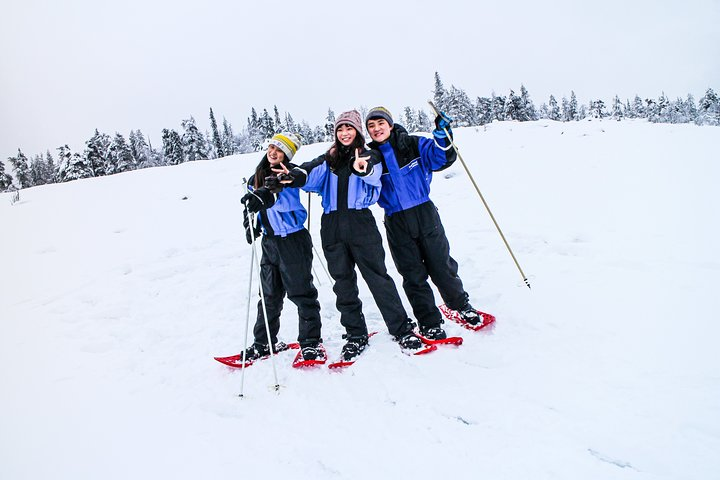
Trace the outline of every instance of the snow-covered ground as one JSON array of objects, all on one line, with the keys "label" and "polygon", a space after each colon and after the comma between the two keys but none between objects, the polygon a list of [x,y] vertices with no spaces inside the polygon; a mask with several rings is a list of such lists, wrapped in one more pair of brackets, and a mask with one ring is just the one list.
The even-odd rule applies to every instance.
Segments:
[{"label": "snow-covered ground", "polygon": [[[9,194],[0,195],[0,387],[0,479],[288,478],[637,479],[708,479],[720,476],[720,362],[717,355],[720,304],[716,280],[720,272],[718,199],[720,128],[595,120],[576,123],[502,123],[456,130],[457,143],[533,287],[528,291],[460,164],[435,176],[432,190],[473,305],[498,316],[494,330],[477,334],[446,323],[447,332],[464,336],[465,344],[417,357],[404,356],[388,335],[365,284],[360,286],[370,328],[380,331],[358,363],[343,372],[292,369],[290,351],[275,357],[281,392],[274,392],[272,362],[262,362],[245,371],[244,398],[240,400],[241,374],[214,361],[212,356],[238,353],[243,346],[251,255],[241,224],[242,177],[250,175],[261,154],[238,156],[23,190],[19,202],[11,206]],[[338,355],[342,341],[331,285],[316,258],[315,267],[323,314],[323,337],[331,356]],[[296,309],[287,302],[280,337],[291,342],[297,335]],[[310,229],[319,249],[319,198],[313,197]],[[320,154],[327,145],[304,146],[295,158],[299,163]],[[388,266],[399,287],[401,283],[388,254]]]}]

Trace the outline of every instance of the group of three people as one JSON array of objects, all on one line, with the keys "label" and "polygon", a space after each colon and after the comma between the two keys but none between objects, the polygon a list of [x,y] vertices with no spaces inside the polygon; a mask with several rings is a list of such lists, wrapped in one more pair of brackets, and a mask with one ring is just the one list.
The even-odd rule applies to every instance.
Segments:
[{"label": "group of three people", "polygon": [[[419,325],[419,334],[433,340],[447,338],[428,278],[434,283],[446,305],[457,312],[465,322],[476,325],[483,319],[471,305],[458,273],[458,264],[450,255],[448,241],[436,207],[429,198],[432,173],[448,167],[456,160],[456,153],[451,144],[450,118],[441,113],[437,118],[433,138],[411,135],[401,126],[394,123],[391,113],[383,107],[375,107],[368,112],[364,123],[372,141],[366,146],[360,114],[354,110],[339,114],[334,126],[334,142],[327,152],[299,166],[290,162],[302,143],[293,133],[275,134],[248,184],[250,190],[242,199],[245,206],[245,224],[248,243],[262,234],[262,253],[260,278],[271,339],[267,337],[263,307],[259,301],[253,344],[245,350],[246,362],[269,355],[271,343],[275,352],[287,347],[277,340],[284,295],[297,306],[299,318],[299,341],[303,360],[324,360],[325,351],[322,347],[320,307],[312,280],[312,241],[304,223],[308,215],[299,198],[299,188],[322,196],[321,240],[334,290],[341,323],[346,331],[342,357],[346,362],[354,359],[368,345],[368,331],[358,290],[356,266],[367,284],[389,332],[405,351],[419,350],[423,344],[405,310],[392,278],[387,273],[381,235],[369,207],[377,202],[384,210],[387,241],[395,264],[403,279],[403,287]],[[257,214],[256,226],[249,218]]]}]

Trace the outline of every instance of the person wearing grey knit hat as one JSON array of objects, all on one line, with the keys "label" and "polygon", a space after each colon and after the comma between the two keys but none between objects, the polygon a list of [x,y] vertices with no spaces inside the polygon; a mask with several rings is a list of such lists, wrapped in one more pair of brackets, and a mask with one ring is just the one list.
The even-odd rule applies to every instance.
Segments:
[{"label": "person wearing grey knit hat", "polygon": [[429,197],[432,173],[449,167],[456,160],[457,155],[451,144],[452,132],[450,126],[451,118],[441,112],[435,120],[436,128],[431,139],[410,134],[400,125],[394,123],[391,114],[386,108],[381,106],[370,109],[366,117],[366,126],[372,140],[369,145],[372,151],[380,153],[385,174],[381,177],[382,187],[378,203],[385,211],[384,223],[389,247],[395,264],[403,279],[403,287],[420,327],[420,334],[431,340],[442,340],[447,336],[442,326],[443,314],[437,306],[428,278],[432,280],[445,303],[443,313],[448,317],[473,329],[479,329],[493,321],[493,317],[478,311],[470,305],[468,295],[458,274],[458,264],[450,255],[450,246],[437,209]]},{"label": "person wearing grey knit hat", "polygon": [[342,125],[349,125],[353,127],[364,139],[363,131],[364,131],[361,120],[361,114],[356,110],[352,110],[345,112],[341,113],[336,119],[334,127],[334,131],[337,132],[339,127]]},{"label": "person wearing grey knit hat", "polygon": [[394,122],[391,113],[386,108],[382,106],[372,108],[367,114],[366,117],[366,125],[369,120],[383,118],[391,128],[394,124]]}]

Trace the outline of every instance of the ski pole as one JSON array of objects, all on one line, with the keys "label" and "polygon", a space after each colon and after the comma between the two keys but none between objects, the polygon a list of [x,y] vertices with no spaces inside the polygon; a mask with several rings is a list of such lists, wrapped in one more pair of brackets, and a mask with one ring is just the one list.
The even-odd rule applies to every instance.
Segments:
[{"label": "ski pole", "polygon": [[[326,274],[332,286],[334,282],[326,266],[316,248],[314,242],[312,242],[312,246],[314,253],[315,251],[315,256],[318,260]],[[310,232],[310,223],[311,201],[311,194],[312,193],[308,192],[308,207],[307,209],[308,213],[307,222],[308,226],[307,228]],[[315,275],[315,279],[317,276],[313,266],[313,272]]]},{"label": "ski pole", "polygon": [[[312,193],[308,192],[308,197],[307,218],[307,225],[308,233],[310,230],[310,222],[311,212],[310,208],[311,194]],[[322,285],[321,283],[314,267],[314,262],[311,266],[313,277],[318,280],[318,285]],[[313,243],[313,247],[314,249],[314,245]]]},{"label": "ski pole", "polygon": [[243,363],[241,371],[241,384],[239,397],[244,399],[244,383],[245,377],[246,357],[248,345],[249,317],[250,319],[250,308],[252,292],[252,285],[255,251],[253,248],[251,255],[251,260],[249,272],[250,272],[249,277],[247,303],[245,329],[243,353]]},{"label": "ski pole", "polygon": [[[456,153],[458,158],[463,166],[489,215],[502,239],[525,283],[530,288],[531,288],[530,284],[502,231],[473,177],[468,167],[458,149],[454,141],[446,128],[442,128]],[[441,114],[432,101],[427,101],[436,115],[436,116]]]},{"label": "ski pole", "polygon": [[262,282],[261,265],[259,255],[257,254],[255,237],[254,233],[256,224],[256,215],[250,212],[251,241],[253,253],[253,257],[256,265],[259,282],[261,302],[266,332],[275,382],[274,389],[279,392],[280,386],[278,381],[277,372],[275,361],[275,353],[270,330],[266,307],[265,297]]},{"label": "ski pole", "polygon": [[[257,267],[257,271],[261,303],[267,337],[274,377],[275,382],[274,389],[279,392],[280,386],[278,381],[277,372],[274,355],[274,346],[272,340],[267,313],[263,286],[262,282],[261,265],[259,256],[256,250],[255,232],[256,224],[256,215],[253,213],[249,213],[249,225],[251,230],[250,234],[252,251],[252,257],[255,261]],[[246,181],[245,187],[246,192],[249,192],[249,186]],[[247,209],[247,204],[245,204],[245,208]]]}]

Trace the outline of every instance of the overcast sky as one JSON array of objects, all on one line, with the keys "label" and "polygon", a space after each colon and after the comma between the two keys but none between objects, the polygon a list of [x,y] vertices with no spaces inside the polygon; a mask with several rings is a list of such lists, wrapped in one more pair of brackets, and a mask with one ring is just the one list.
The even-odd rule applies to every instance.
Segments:
[{"label": "overcast sky", "polygon": [[559,99],[574,90],[579,100],[644,97],[657,97],[663,90],[672,99],[692,93],[697,100],[709,86],[720,91],[720,0],[604,0],[600,1],[462,0],[418,0],[353,2],[322,0],[199,1],[1,0],[0,25],[0,158],[16,154],[19,146],[28,157],[67,143],[74,150],[81,150],[96,128],[110,134],[139,129],[159,148],[161,128],[181,129],[180,120],[194,116],[201,130],[209,130],[208,112],[211,106],[220,122],[225,116],[238,132],[245,124],[251,108],[286,111],[313,124],[321,123],[330,107],[337,113],[350,108],[383,104],[399,116],[402,106],[422,107],[433,92],[433,73],[438,70],[445,85],[463,88],[472,99],[495,92],[504,95],[524,83],[537,107],[553,94]]}]

